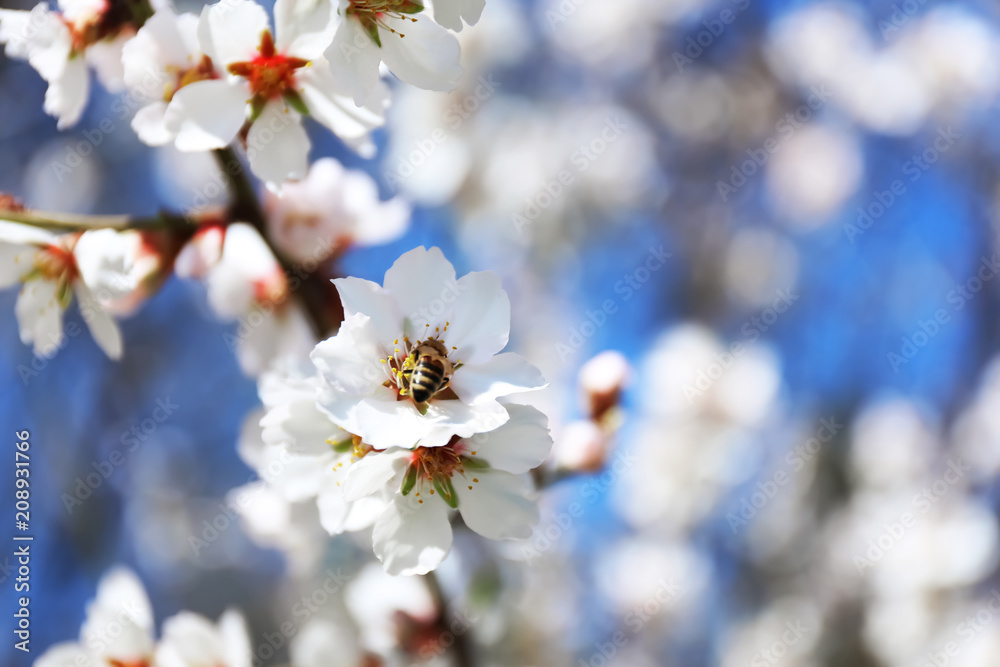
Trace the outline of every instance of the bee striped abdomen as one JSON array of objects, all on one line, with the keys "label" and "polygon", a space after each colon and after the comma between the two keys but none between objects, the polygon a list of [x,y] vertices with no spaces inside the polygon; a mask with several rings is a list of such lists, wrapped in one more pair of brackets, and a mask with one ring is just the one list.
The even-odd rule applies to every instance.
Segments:
[{"label": "bee striped abdomen", "polygon": [[409,378],[409,389],[414,401],[421,403],[428,400],[441,389],[445,382],[445,372],[444,365],[439,361],[427,355],[418,358]]}]

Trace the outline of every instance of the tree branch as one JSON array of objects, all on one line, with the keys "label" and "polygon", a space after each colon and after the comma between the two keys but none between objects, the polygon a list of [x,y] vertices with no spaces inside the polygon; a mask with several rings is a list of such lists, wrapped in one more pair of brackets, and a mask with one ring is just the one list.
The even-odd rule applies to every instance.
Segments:
[{"label": "tree branch", "polygon": [[185,217],[165,212],[153,217],[137,218],[126,215],[92,215],[72,214],[31,210],[0,210],[0,220],[60,231],[72,232],[98,229],[133,230],[155,230],[182,229],[186,231],[193,229],[193,224]]},{"label": "tree branch", "polygon": [[[452,616],[450,606],[434,570],[423,576],[438,607],[441,626],[447,628]],[[456,667],[473,667],[475,663],[471,644],[469,640],[471,628],[467,628],[464,632],[451,632],[454,639],[453,647]]]}]

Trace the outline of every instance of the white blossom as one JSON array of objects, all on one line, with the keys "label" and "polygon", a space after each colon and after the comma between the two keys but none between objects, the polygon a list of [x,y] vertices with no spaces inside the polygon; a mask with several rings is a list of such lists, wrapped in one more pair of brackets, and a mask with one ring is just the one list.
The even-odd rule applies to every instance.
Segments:
[{"label": "white blossom", "polygon": [[409,225],[410,207],[401,199],[395,198],[386,202],[380,201],[376,184],[365,172],[345,169],[339,162],[331,158],[323,158],[312,164],[305,180],[285,184],[280,194],[265,191],[264,204],[267,210],[271,237],[277,247],[289,257],[299,262],[318,263],[352,246],[368,246],[386,243],[400,237]]},{"label": "white blossom", "polygon": [[385,452],[373,452],[351,467],[345,486],[345,497],[350,500],[391,492],[390,502],[375,524],[373,536],[374,551],[389,574],[424,574],[436,568],[448,554],[452,540],[448,508],[457,509],[468,527],[489,539],[523,539],[529,537],[540,512],[531,496],[530,479],[524,474],[541,464],[550,451],[552,444],[544,414],[529,406],[509,405],[510,420],[495,430],[466,439],[455,438],[444,447],[394,448]]},{"label": "white blossom", "polygon": [[[474,272],[456,280],[454,268],[437,248],[420,247],[402,255],[386,273],[383,285],[352,277],[335,280],[346,316],[337,335],[317,345],[311,356],[325,383],[320,404],[335,423],[375,448],[447,445],[453,436],[466,437],[497,428],[508,420],[508,410],[496,399],[513,393],[542,388],[545,384],[538,370],[517,354],[499,352],[507,345],[510,325],[510,304],[498,276],[490,272]],[[432,349],[442,367],[440,389],[422,402],[416,402],[409,380],[419,355]]]},{"label": "white blossom", "polygon": [[277,0],[274,10],[276,31],[273,37],[264,8],[249,0],[236,0],[206,7],[197,26],[201,50],[225,76],[220,79],[196,81],[177,90],[166,110],[164,123],[167,130],[176,135],[175,145],[182,151],[198,151],[222,148],[230,143],[248,122],[245,138],[251,170],[272,188],[286,180],[305,177],[310,143],[301,121],[302,114],[309,114],[348,143],[369,155],[374,150],[367,133],[382,122],[387,93],[384,86],[378,86],[362,105],[355,105],[338,86],[323,55],[333,36],[334,20],[331,3],[324,0]]},{"label": "white blossom", "polygon": [[130,274],[133,261],[132,246],[124,236],[110,229],[88,231],[82,234],[56,235],[46,231],[0,220],[0,288],[23,283],[15,308],[22,343],[33,344],[36,356],[50,356],[62,343],[64,334],[62,316],[75,294],[83,316],[96,342],[109,357],[116,359],[122,355],[122,338],[118,326],[106,311],[106,304],[113,299],[127,295],[135,286],[135,279]]}]

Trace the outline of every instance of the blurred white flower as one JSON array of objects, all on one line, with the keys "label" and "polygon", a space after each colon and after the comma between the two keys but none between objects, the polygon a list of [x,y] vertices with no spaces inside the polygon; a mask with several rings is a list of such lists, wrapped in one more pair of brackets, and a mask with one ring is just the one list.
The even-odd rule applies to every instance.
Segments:
[{"label": "blurred white flower", "polygon": [[319,378],[308,376],[299,369],[287,367],[265,373],[261,378],[259,393],[265,408],[263,415],[254,414],[249,417],[239,444],[239,452],[244,461],[257,472],[266,485],[291,503],[311,501],[316,504],[321,525],[330,534],[359,530],[371,525],[385,506],[379,497],[356,502],[347,502],[341,487],[352,463],[364,457],[372,449],[332,423],[326,414],[318,409],[316,402],[321,385]]},{"label": "blurred white flower", "polygon": [[[409,0],[338,0],[338,22],[332,44],[326,52],[334,77],[341,87],[349,91],[359,106],[368,105],[379,84],[379,65],[383,62],[390,71],[402,81],[427,90],[445,91],[454,89],[462,72],[459,62],[460,46],[455,36],[423,13],[423,5]],[[454,3],[444,2],[445,21],[457,20]]]},{"label": "blurred white flower", "polygon": [[331,158],[322,158],[311,165],[307,177],[300,182],[285,183],[280,195],[269,191],[264,193],[264,204],[267,209],[271,237],[278,248],[295,261],[319,263],[351,246],[366,246],[382,244],[394,240],[405,232],[410,218],[410,207],[398,197],[381,203],[375,182],[365,172],[345,169],[339,162]]},{"label": "blurred white flower", "polygon": [[49,85],[43,107],[45,112],[57,118],[59,129],[65,129],[77,123],[87,103],[90,85],[88,65],[94,68],[102,84],[111,92],[122,90],[122,72],[121,55],[124,42],[134,34],[132,26],[108,25],[110,3],[93,0],[59,0],[59,11],[53,11],[44,3],[37,4],[31,11],[0,9],[0,44],[6,45],[6,55],[11,58],[27,60]]},{"label": "blurred white flower", "polygon": [[201,151],[222,148],[231,142],[249,121],[246,142],[251,171],[273,188],[286,180],[305,177],[310,144],[300,117],[309,114],[355,148],[372,151],[368,132],[382,123],[387,92],[377,84],[361,105],[356,106],[339,89],[322,54],[332,39],[335,18],[330,2],[318,0],[278,0],[274,7],[276,35],[272,37],[265,9],[249,0],[210,5],[201,16],[198,29],[201,50],[219,69],[228,73],[224,79],[199,80],[177,90],[166,110],[163,124],[169,132],[176,134],[176,147],[184,151]]},{"label": "blurred white flower", "polygon": [[209,270],[206,280],[209,303],[220,317],[240,322],[235,336],[226,334],[226,342],[236,353],[244,372],[253,377],[262,373],[272,360],[286,356],[305,357],[316,341],[311,327],[301,307],[291,295],[287,277],[265,242],[254,228],[244,223],[235,223],[226,227],[220,260]]},{"label": "blurred white flower", "polygon": [[0,289],[19,283],[24,283],[15,308],[22,342],[33,345],[37,356],[50,356],[63,343],[63,313],[76,294],[82,315],[97,343],[111,359],[118,359],[122,353],[122,339],[118,326],[105,310],[105,303],[132,290],[135,285],[134,277],[130,276],[134,249],[123,235],[109,229],[88,231],[82,234],[56,235],[43,230],[0,220]]},{"label": "blurred white flower", "polygon": [[123,567],[117,567],[106,573],[99,583],[96,598],[88,606],[78,642],[66,642],[55,644],[34,661],[35,667],[84,667],[110,665],[130,665],[143,666],[152,664],[154,648],[153,630],[154,626],[152,608],[141,583],[133,572]]},{"label": "blurred white flower", "polygon": [[459,510],[468,528],[492,540],[529,538],[539,515],[538,507],[530,495],[530,481],[525,474],[542,463],[553,446],[544,414],[529,406],[509,405],[510,420],[497,429],[468,439],[454,438],[446,446],[418,447],[413,450],[396,448],[383,452],[373,452],[351,467],[345,485],[345,495],[349,500],[391,494],[390,502],[375,524],[373,539],[374,550],[389,575],[424,574],[436,568],[448,554],[452,540],[448,508]]},{"label": "blurred white flower", "polygon": [[354,277],[335,280],[344,307],[345,319],[337,335],[317,345],[311,357],[327,385],[319,402],[335,423],[377,449],[415,446],[431,447],[447,445],[453,436],[466,437],[496,428],[508,420],[508,410],[496,400],[509,394],[541,388],[546,384],[537,369],[515,353],[499,353],[507,344],[510,325],[510,304],[498,276],[490,272],[471,273],[457,280],[453,267],[438,248],[418,248],[402,255],[386,273],[383,286]]},{"label": "blurred white flower", "polygon": [[366,647],[383,655],[388,655],[398,647],[400,636],[400,623],[403,617],[420,625],[430,625],[438,620],[439,610],[425,580],[418,578],[400,578],[391,576],[375,563],[370,563],[362,568],[347,586],[345,594],[345,602],[360,630],[361,639]]},{"label": "blurred white flower", "polygon": [[475,25],[481,16],[486,4],[486,0],[430,0],[433,11],[434,20],[443,27],[456,31],[461,31],[463,27],[463,22],[469,25]]},{"label": "blurred white flower", "polygon": [[137,111],[131,123],[141,141],[152,146],[160,146],[174,141],[176,134],[166,127],[164,119],[168,105],[180,87],[199,81],[218,79],[219,75],[209,57],[202,54],[198,42],[198,17],[188,13],[178,15],[168,7],[156,12],[124,47],[122,57],[125,84],[133,95],[149,103]]},{"label": "blurred white flower", "polygon": [[203,667],[207,665],[214,667],[250,667],[252,663],[251,643],[245,621],[241,613],[234,609],[227,609],[216,624],[201,615],[184,611],[164,621],[162,636],[156,650],[155,661],[156,667]]}]

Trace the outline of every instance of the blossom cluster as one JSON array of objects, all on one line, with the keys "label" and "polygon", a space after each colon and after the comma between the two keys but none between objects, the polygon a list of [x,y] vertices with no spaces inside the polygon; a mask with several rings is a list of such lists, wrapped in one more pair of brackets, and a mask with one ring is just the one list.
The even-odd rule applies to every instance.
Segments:
[{"label": "blossom cluster", "polygon": [[[404,254],[386,273],[382,285],[356,278],[335,279],[346,317],[337,334],[314,347],[308,364],[290,362],[264,373],[259,386],[265,414],[251,417],[240,452],[271,489],[290,503],[315,502],[322,526],[332,534],[374,526],[372,547],[390,574],[423,574],[437,567],[449,552],[452,539],[449,512],[457,509],[467,526],[489,539],[527,538],[538,515],[527,473],[543,463],[552,446],[544,415],[535,408],[506,402],[508,396],[546,386],[538,370],[517,354],[505,352],[510,328],[510,304],[497,276],[489,272],[470,273],[460,278],[440,250],[420,247]],[[439,370],[434,387],[422,387],[423,374],[432,376]]]},{"label": "blossom cluster", "polygon": [[30,11],[0,9],[0,39],[8,57],[27,60],[49,84],[43,109],[57,118],[60,130],[78,123],[89,97],[89,67],[110,92],[125,92],[142,103],[131,124],[141,140],[152,147],[173,143],[180,151],[194,152],[223,148],[238,138],[245,144],[252,171],[272,189],[306,175],[310,143],[301,119],[310,116],[364,155],[374,153],[369,132],[383,124],[390,93],[380,77],[381,64],[403,81],[429,90],[451,90],[461,75],[459,42],[452,32],[478,20],[485,0],[437,0],[431,13],[412,0],[279,0],[275,3],[273,29],[265,10],[252,0],[227,0],[205,7],[201,14],[177,13],[163,0],[132,2],[121,0],[60,0],[57,11],[42,2]]}]

